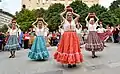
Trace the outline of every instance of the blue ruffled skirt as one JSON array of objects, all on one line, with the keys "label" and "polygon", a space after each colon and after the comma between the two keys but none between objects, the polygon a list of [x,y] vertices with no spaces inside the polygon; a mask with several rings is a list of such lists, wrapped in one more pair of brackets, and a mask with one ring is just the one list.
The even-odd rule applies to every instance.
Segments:
[{"label": "blue ruffled skirt", "polygon": [[34,60],[47,60],[49,58],[49,54],[47,48],[46,49],[46,44],[45,40],[43,36],[37,36],[34,41],[29,53],[28,52],[28,57]]},{"label": "blue ruffled skirt", "polygon": [[17,36],[15,35],[10,35],[8,39],[7,43],[4,48],[5,50],[10,51],[20,50],[20,47]]}]

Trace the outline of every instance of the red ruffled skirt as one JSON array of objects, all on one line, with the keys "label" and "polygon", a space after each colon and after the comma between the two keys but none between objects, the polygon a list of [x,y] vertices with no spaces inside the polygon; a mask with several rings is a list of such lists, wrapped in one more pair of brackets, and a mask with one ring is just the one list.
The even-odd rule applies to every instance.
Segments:
[{"label": "red ruffled skirt", "polygon": [[56,61],[61,63],[64,64],[74,64],[78,63],[83,62],[83,57],[81,53],[80,46],[79,38],[78,37],[76,33],[77,32],[64,32],[64,34],[63,34],[59,44],[58,47],[57,51],[54,55],[54,59],[58,60]]},{"label": "red ruffled skirt", "polygon": [[102,41],[104,41],[109,37],[112,35],[112,31],[111,33],[109,30],[104,33],[98,33],[98,35]]}]

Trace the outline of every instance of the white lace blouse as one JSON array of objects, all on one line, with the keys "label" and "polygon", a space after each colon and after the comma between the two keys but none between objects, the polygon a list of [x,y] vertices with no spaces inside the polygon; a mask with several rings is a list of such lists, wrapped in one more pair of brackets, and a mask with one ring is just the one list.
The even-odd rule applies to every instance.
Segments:
[{"label": "white lace blouse", "polygon": [[40,29],[38,28],[35,29],[35,32],[37,36],[47,36],[47,31],[45,31],[44,27]]},{"label": "white lace blouse", "polygon": [[72,22],[70,24],[66,19],[65,22],[63,25],[64,31],[69,31],[67,30],[72,29],[74,32],[76,29],[76,25],[74,20],[70,21]]},{"label": "white lace blouse", "polygon": [[96,29],[98,25],[97,23],[92,24],[94,25],[90,24],[87,24],[88,30],[89,31],[97,31],[97,29]]}]

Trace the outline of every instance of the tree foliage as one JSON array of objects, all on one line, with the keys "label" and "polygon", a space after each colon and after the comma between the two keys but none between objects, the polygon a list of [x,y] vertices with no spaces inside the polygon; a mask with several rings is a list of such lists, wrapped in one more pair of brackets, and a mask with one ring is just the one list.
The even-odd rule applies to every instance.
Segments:
[{"label": "tree foliage", "polygon": [[116,0],[115,2],[114,0],[112,4],[111,2],[110,8],[109,6],[110,10],[112,10],[116,9],[120,7],[120,0]]},{"label": "tree foliage", "polygon": [[50,31],[54,31],[54,30],[58,29],[58,25],[60,25],[61,21],[60,15],[59,15],[64,9],[64,5],[63,5],[59,3],[58,4],[54,4],[49,7],[44,16],[44,19],[48,22],[48,26],[50,30]]},{"label": "tree foliage", "polygon": [[77,0],[69,5],[73,8],[74,12],[80,15],[80,18],[79,22],[83,25],[85,25],[85,20],[84,20],[88,13],[89,7],[84,3],[81,1]]},{"label": "tree foliage", "polygon": [[[57,3],[58,4],[53,4],[46,10],[45,10],[41,8],[41,9],[34,10],[30,11],[32,10],[23,9],[19,12],[16,13],[17,21],[18,23],[24,31],[27,30],[36,19],[38,17],[43,17],[48,24],[50,26],[48,26],[50,30],[50,31],[54,31],[58,29],[58,27],[61,23],[61,18],[59,14],[64,11],[65,6],[63,4]],[[86,4],[78,0],[77,0],[73,2],[69,5],[73,8],[74,12],[75,12],[80,15],[80,19],[79,22],[83,25],[85,25],[86,24],[85,19],[88,13],[91,12],[95,12],[99,19],[103,21],[104,25],[108,24],[115,25],[120,23],[120,8],[118,8],[119,4],[120,4],[120,0],[115,1],[111,4],[110,9],[110,10],[102,6],[97,4],[98,5],[93,5],[93,6],[89,8]],[[115,10],[112,10],[113,9]]]}]

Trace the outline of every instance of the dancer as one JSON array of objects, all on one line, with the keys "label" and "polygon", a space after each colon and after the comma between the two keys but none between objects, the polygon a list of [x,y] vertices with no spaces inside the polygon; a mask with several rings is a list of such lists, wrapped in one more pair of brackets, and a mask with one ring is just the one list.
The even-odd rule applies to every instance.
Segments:
[{"label": "dancer", "polygon": [[[64,32],[58,46],[56,53],[54,55],[54,59],[58,60],[56,61],[61,63],[64,64],[68,64],[68,68],[76,67],[76,64],[82,62],[83,60],[83,59],[80,48],[80,43],[77,35],[75,31],[76,29],[76,22],[78,22],[77,20],[79,19],[79,15],[73,12],[71,7],[67,7],[64,12],[61,13],[61,16],[64,21],[64,26],[63,24],[64,30]],[[63,17],[63,16],[66,12],[66,18]],[[77,16],[75,17],[77,18],[73,19],[73,15]]]},{"label": "dancer", "polygon": [[20,50],[20,48],[17,36],[18,32],[20,26],[16,23],[16,19],[12,19],[11,23],[12,21],[11,25],[12,23],[12,28],[10,28],[7,24],[7,26],[9,30],[10,35],[4,48],[6,50],[10,51],[11,54],[9,58],[15,58],[15,52],[16,50]]},{"label": "dancer", "polygon": [[79,23],[77,23],[76,27],[76,31],[78,36],[80,40],[80,45],[83,45],[84,43],[81,33],[83,32],[81,32],[82,30],[82,25]]},{"label": "dancer", "polygon": [[114,40],[112,36],[114,34],[111,32],[114,32],[114,30],[110,25],[107,25],[106,28],[105,37],[106,37],[104,41],[108,41],[110,37],[112,40],[113,42]]},{"label": "dancer", "polygon": [[[89,13],[85,20],[86,20],[87,25],[86,25],[88,28],[89,32],[86,43],[85,48],[87,51],[91,51],[92,53],[92,58],[96,58],[97,57],[95,53],[97,51],[102,51],[104,48],[103,44],[97,33],[96,27],[98,26],[98,19],[99,20],[95,14],[96,13],[91,13],[93,14]],[[94,17],[93,19],[94,16],[97,20],[95,23]],[[93,18],[89,18],[91,19],[88,21],[88,20],[88,17],[91,17]]]},{"label": "dancer", "polygon": [[100,20],[100,24],[98,29],[97,30],[98,35],[102,41],[104,45],[105,48],[106,46],[104,41],[107,37],[105,31],[106,33],[105,27],[104,29],[101,21]]},{"label": "dancer", "polygon": [[[34,41],[31,48],[29,54],[28,52],[28,57],[34,60],[44,60],[44,61],[48,59],[49,55],[48,51],[46,47],[46,43],[45,38],[47,36],[45,32],[46,32],[45,29],[45,25],[47,25],[47,24],[44,20],[43,18],[37,18],[37,20],[32,24],[35,29],[35,32],[37,36]],[[37,22],[37,28],[35,25]]]}]

